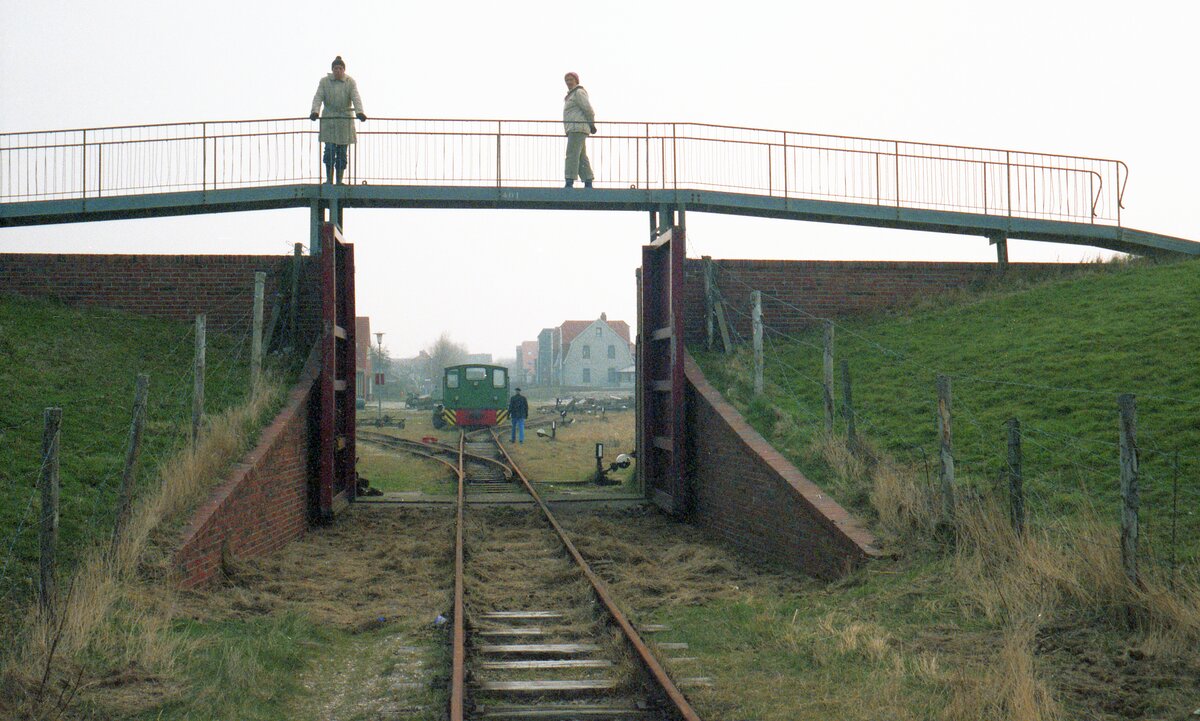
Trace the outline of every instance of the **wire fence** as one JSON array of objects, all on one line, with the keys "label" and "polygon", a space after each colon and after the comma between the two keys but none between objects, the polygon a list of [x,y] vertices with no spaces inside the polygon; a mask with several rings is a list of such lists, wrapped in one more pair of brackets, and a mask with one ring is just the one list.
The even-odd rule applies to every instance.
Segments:
[{"label": "wire fence", "polygon": [[[945,353],[946,361],[932,361],[930,351],[880,334],[869,325],[818,316],[783,297],[762,290],[763,306],[769,301],[778,316],[762,318],[764,374],[780,410],[794,409],[789,428],[779,428],[777,415],[756,413],[752,381],[754,358],[742,339],[734,361],[717,371],[723,390],[740,398],[765,434],[792,445],[791,453],[811,456],[812,442],[826,432],[823,325],[832,325],[836,359],[847,359],[853,382],[853,414],[856,427],[882,448],[923,471],[930,485],[937,483],[940,446],[937,428],[937,377],[948,376],[952,385],[952,450],[956,481],[964,487],[1004,494],[1008,491],[1009,466],[1006,421],[1012,416],[1021,420],[1026,506],[1041,522],[1068,526],[1082,508],[1116,522],[1121,504],[1117,395],[1136,391],[1138,402],[1137,450],[1142,554],[1147,561],[1172,567],[1200,559],[1200,458],[1191,424],[1180,424],[1178,419],[1193,417],[1200,398],[1183,397],[1169,384],[1137,372],[1128,373],[1129,384],[1088,386],[1083,380],[1064,386],[1025,377],[1035,370],[985,365],[968,353]],[[724,300],[720,289],[736,289],[736,297],[748,297],[753,281],[716,262],[716,298],[724,310],[729,330],[750,324],[752,310]],[[836,433],[847,433],[847,411],[841,398],[840,371],[831,391],[839,414],[833,420]],[[797,321],[777,314],[800,316],[811,322],[811,330],[795,330]]]},{"label": "wire fence", "polygon": [[[817,200],[1120,226],[1128,166],[1117,160],[997,149],[681,122],[600,122],[588,145],[598,188],[706,190],[803,200]],[[315,183],[323,179],[318,125],[305,118],[275,118],[42,131],[0,134],[0,202],[73,199]],[[561,187],[566,139],[559,121],[373,118],[358,125],[357,142],[350,146],[348,180],[352,184],[513,187]]]},{"label": "wire fence", "polygon": [[[61,487],[57,575],[66,579],[89,548],[106,544],[116,522],[118,491],[122,477],[133,402],[134,376],[143,371],[151,377],[134,491],[148,491],[162,465],[188,445],[190,435],[193,395],[195,328],[157,320],[132,321],[126,318],[98,319],[105,333],[120,333],[156,350],[137,361],[109,356],[98,346],[86,378],[67,381],[48,377],[45,390],[22,395],[0,419],[0,461],[6,469],[0,493],[0,617],[15,621],[15,615],[36,596],[41,522],[38,509],[39,485],[46,462],[41,452],[43,407],[63,408],[59,446]],[[226,296],[203,311],[232,319],[225,330],[206,334],[205,415],[215,414],[242,401],[250,390],[249,360],[253,323],[251,302],[244,296]],[[4,639],[17,631],[16,623],[5,625]],[[253,274],[247,276],[247,288],[253,288]]]}]

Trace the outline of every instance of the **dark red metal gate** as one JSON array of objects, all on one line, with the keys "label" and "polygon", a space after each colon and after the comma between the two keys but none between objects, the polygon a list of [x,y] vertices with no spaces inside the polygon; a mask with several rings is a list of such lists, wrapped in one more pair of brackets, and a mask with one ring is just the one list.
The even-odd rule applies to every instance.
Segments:
[{"label": "dark red metal gate", "polygon": [[638,399],[640,419],[638,439],[638,463],[648,496],[657,504],[673,514],[684,515],[689,511],[691,499],[685,473],[684,399],[683,282],[685,251],[685,234],[682,225],[660,223],[656,238],[648,245],[644,246],[638,293]]},{"label": "dark red metal gate", "polygon": [[332,223],[323,223],[321,227],[322,347],[322,369],[319,382],[320,406],[318,473],[315,512],[318,521],[328,521],[355,496],[356,345],[355,330],[354,256],[352,244],[344,242],[339,229]]}]

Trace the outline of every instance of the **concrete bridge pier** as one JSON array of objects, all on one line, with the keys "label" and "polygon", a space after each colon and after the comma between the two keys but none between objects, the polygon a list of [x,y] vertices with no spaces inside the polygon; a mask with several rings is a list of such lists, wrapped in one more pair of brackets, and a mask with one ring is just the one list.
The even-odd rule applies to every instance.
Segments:
[{"label": "concrete bridge pier", "polygon": [[997,260],[1000,272],[1004,272],[1007,268],[1008,264],[1008,260],[1007,235],[1003,233],[994,233],[988,236],[989,240],[989,244],[996,246]]}]

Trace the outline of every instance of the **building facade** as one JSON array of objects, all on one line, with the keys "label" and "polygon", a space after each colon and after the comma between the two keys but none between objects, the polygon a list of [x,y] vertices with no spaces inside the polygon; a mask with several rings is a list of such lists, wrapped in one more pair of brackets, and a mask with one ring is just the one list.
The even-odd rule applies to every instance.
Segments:
[{"label": "building facade", "polygon": [[631,388],[633,383],[625,371],[634,364],[633,347],[630,342],[630,329],[625,321],[609,321],[603,313],[600,318],[592,321],[568,321],[558,328],[558,349],[559,361],[557,369],[559,385],[586,388]]}]

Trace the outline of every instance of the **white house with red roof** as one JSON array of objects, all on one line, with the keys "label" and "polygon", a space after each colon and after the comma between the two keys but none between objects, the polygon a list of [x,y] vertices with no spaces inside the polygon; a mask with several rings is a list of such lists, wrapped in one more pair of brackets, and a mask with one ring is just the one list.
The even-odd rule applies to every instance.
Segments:
[{"label": "white house with red roof", "polygon": [[[559,327],[545,330],[539,335],[538,374],[539,381],[545,378],[553,385],[588,388],[628,388],[633,385],[627,374],[621,372],[634,364],[634,347],[630,340],[630,326],[624,321],[610,321],[603,312],[598,319],[588,321],[576,320],[565,321]],[[543,373],[542,363],[549,361],[549,373]]]}]

